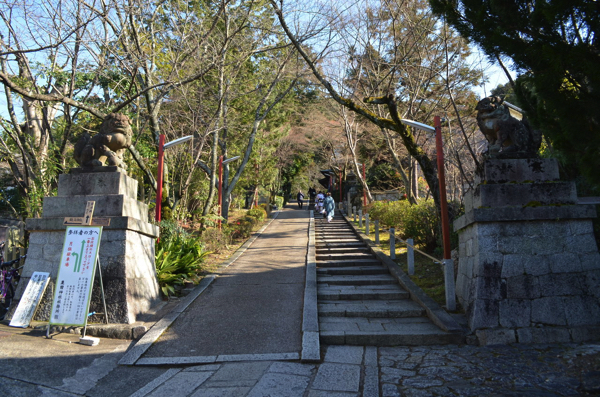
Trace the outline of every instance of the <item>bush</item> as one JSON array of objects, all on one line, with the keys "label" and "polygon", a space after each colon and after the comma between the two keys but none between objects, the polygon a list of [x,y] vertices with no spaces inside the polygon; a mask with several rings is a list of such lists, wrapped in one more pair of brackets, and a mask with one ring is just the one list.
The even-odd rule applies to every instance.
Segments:
[{"label": "bush", "polygon": [[413,238],[416,245],[424,246],[426,250],[432,251],[437,245],[441,235],[441,231],[440,224],[435,205],[433,200],[420,201],[417,205],[412,205],[406,200],[389,202],[376,202],[372,203],[369,209],[369,214],[372,219],[378,219],[383,226],[391,227],[395,227],[401,238],[405,239],[409,238]]},{"label": "bush", "polygon": [[282,209],[284,205],[284,197],[280,196],[275,196],[274,199],[274,203],[277,207],[278,209]]},{"label": "bush", "polygon": [[223,223],[221,231],[218,227],[213,227],[207,228],[202,232],[201,239],[203,242],[207,251],[213,252],[220,253],[222,249],[226,249],[228,245],[231,245],[233,241],[232,236],[233,230],[230,225],[224,224]]},{"label": "bush", "polygon": [[413,238],[415,244],[424,245],[426,250],[430,252],[435,249],[441,236],[441,227],[435,204],[432,199],[426,201],[422,201],[415,205],[407,205],[403,214],[402,227],[400,230],[400,235],[402,239]]},{"label": "bush", "polygon": [[171,220],[161,220],[158,225],[160,228],[160,237],[159,244],[161,240],[162,241],[170,240],[178,238],[188,238],[189,234],[187,232],[184,228],[180,226],[178,222]]},{"label": "bush", "polygon": [[197,239],[180,228],[174,227],[171,222],[167,220],[164,231],[157,245],[156,259],[155,263],[158,281],[162,291],[165,296],[174,295],[176,292],[176,287],[182,285],[186,282],[198,283],[200,274],[204,270],[202,265],[205,261],[205,257],[210,253],[204,249],[204,245]]},{"label": "bush", "polygon": [[259,223],[259,220],[256,218],[248,215],[243,218],[237,221],[235,225],[233,225],[234,229],[232,233],[232,237],[236,239],[244,239],[250,237],[251,234],[255,225]]},{"label": "bush", "polygon": [[260,221],[261,221],[265,219],[267,215],[266,211],[262,208],[258,207],[260,208],[256,208],[248,210],[246,216],[253,217],[251,218],[255,218]]}]

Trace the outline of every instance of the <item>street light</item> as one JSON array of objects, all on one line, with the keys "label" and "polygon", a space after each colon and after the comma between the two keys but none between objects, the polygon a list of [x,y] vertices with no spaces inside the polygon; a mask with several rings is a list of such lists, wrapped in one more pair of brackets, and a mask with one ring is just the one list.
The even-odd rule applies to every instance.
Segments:
[{"label": "street light", "polygon": [[162,193],[163,176],[164,154],[164,150],[168,148],[176,145],[181,144],[193,138],[193,136],[189,135],[175,140],[165,144],[165,135],[161,134],[159,137],[158,158],[157,181],[156,208],[155,219],[157,223],[161,221]]},{"label": "street light", "polygon": [[222,186],[223,188],[222,177],[223,165],[238,159],[240,158],[240,156],[236,156],[231,158],[225,159],[224,160],[222,154],[219,158],[219,177],[218,194],[219,216],[218,222],[219,230],[221,230],[222,203]]},{"label": "street light", "polygon": [[401,119],[402,123],[424,131],[436,134],[437,163],[440,194],[440,205],[444,256],[443,260],[445,276],[446,292],[446,305],[448,310],[452,311],[456,309],[454,285],[454,272],[453,263],[451,259],[450,232],[446,192],[443,149],[441,131],[441,120],[439,116],[435,116],[434,121],[435,127],[431,126],[411,120]]}]

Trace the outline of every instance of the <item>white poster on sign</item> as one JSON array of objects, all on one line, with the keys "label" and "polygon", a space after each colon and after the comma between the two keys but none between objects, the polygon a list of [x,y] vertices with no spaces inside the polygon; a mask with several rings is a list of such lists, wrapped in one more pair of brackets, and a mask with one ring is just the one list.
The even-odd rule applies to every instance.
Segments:
[{"label": "white poster on sign", "polygon": [[35,311],[48,284],[50,274],[46,272],[39,272],[35,271],[32,275],[22,296],[10,322],[8,326],[25,328],[28,327],[35,313]]},{"label": "white poster on sign", "polygon": [[102,230],[102,226],[67,226],[63,248],[55,289],[54,299],[49,323],[54,325],[77,326],[84,326],[86,322],[97,261],[97,257]]}]

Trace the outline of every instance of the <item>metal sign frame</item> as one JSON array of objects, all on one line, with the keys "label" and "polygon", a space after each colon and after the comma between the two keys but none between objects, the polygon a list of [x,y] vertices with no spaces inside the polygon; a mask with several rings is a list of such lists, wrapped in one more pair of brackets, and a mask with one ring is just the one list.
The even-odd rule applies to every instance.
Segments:
[{"label": "metal sign frame", "polygon": [[106,321],[108,322],[101,271],[98,256],[102,230],[102,226],[68,226],[66,230],[61,259],[59,266],[51,312],[46,335],[49,339],[50,325],[73,326],[84,326],[84,337],[87,324],[88,314],[95,274],[97,269],[99,273],[103,303]]}]

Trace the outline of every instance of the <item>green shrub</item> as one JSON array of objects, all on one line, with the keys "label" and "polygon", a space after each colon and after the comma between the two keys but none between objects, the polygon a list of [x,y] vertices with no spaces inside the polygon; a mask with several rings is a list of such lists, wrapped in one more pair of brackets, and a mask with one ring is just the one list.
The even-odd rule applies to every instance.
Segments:
[{"label": "green shrub", "polygon": [[264,210],[268,217],[272,210],[272,206],[268,203],[261,203],[263,204],[259,204],[259,207]]},{"label": "green shrub", "polygon": [[184,228],[180,226],[178,222],[171,220],[161,220],[158,225],[160,228],[160,241],[164,241],[179,238],[188,238],[189,234],[187,232]]},{"label": "green shrub", "polygon": [[383,202],[376,202],[370,205],[369,214],[372,219],[378,219],[383,226],[396,228],[397,233],[402,239],[413,238],[415,244],[423,246],[426,250],[431,251],[435,248],[441,235],[441,229],[435,205],[433,200],[424,200],[415,205],[411,205],[407,200],[399,200],[401,201]]},{"label": "green shrub", "polygon": [[233,229],[232,237],[238,239],[244,239],[250,237],[254,227],[260,221],[256,218],[248,215],[237,221],[235,225],[233,225],[234,231]]},{"label": "green shrub", "polygon": [[232,244],[232,233],[234,230],[230,225],[226,224],[222,224],[221,230],[217,227],[213,227],[207,228],[202,232],[201,239],[207,251],[211,252],[215,252],[219,253],[228,246]]},{"label": "green shrub", "polygon": [[280,196],[275,196],[274,198],[274,202],[278,209],[282,209],[284,205],[284,197]]},{"label": "green shrub", "polygon": [[176,287],[182,285],[186,282],[198,282],[200,273],[203,271],[203,264],[206,256],[210,253],[204,249],[204,245],[200,241],[180,227],[175,222],[169,221],[164,221],[160,223],[161,229],[161,236],[156,247],[156,254],[155,263],[158,281],[162,291],[165,296],[174,295],[176,292]]},{"label": "green shrub", "polygon": [[438,242],[441,238],[441,228],[435,204],[432,200],[422,201],[415,205],[407,205],[403,213],[402,226],[400,230],[400,235],[402,239],[413,238],[415,243],[424,246],[426,250],[431,252],[437,246]]},{"label": "green shrub", "polygon": [[253,217],[251,218],[255,218],[260,221],[261,221],[265,219],[267,215],[266,211],[262,208],[258,207],[260,208],[256,208],[248,210],[246,216]]}]

